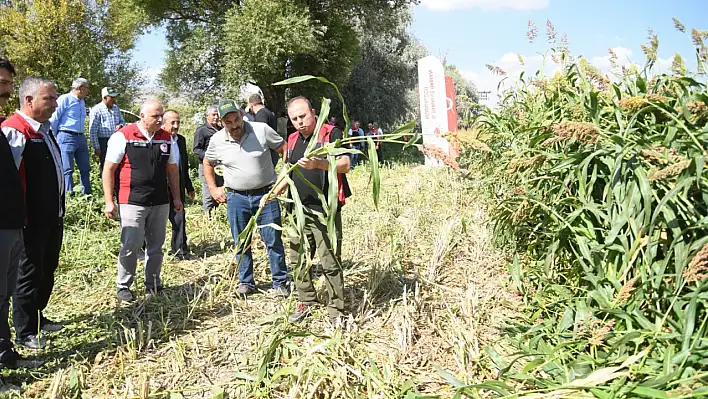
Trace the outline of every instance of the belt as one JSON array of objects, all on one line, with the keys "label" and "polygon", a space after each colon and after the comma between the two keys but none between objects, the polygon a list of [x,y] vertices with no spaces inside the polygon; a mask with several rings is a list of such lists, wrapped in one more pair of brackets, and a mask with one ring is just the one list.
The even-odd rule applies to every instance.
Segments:
[{"label": "belt", "polygon": [[83,133],[60,129],[59,132],[68,133],[74,135],[83,135]]},{"label": "belt", "polygon": [[249,190],[234,190],[230,188],[226,187],[225,190],[228,192],[236,193],[242,195],[260,195],[268,193],[272,187],[272,185],[268,185],[263,187],[255,189]]}]

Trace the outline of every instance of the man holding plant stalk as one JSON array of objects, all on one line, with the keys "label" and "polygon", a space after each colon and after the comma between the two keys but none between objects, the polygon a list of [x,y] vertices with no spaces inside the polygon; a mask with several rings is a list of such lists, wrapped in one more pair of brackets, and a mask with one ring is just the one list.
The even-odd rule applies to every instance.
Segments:
[{"label": "man holding plant stalk", "polygon": [[[262,200],[271,189],[277,178],[271,157],[271,150],[281,154],[285,153],[284,139],[274,130],[265,123],[243,121],[244,113],[234,100],[224,100],[219,104],[218,109],[224,128],[212,136],[203,161],[204,176],[212,197],[219,203],[227,203],[227,215],[233,238],[238,252],[236,257],[240,283],[237,291],[241,296],[256,292],[254,277],[250,235],[239,244],[239,237],[248,227],[252,217],[258,215],[256,221],[262,239],[268,251],[273,288],[277,296],[287,297],[290,293],[287,282],[287,272],[284,249],[281,236],[281,217],[280,208],[277,202],[266,203]],[[215,170],[216,165],[222,166],[224,187],[217,186]],[[258,212],[262,202],[264,207]]]},{"label": "man holding plant stalk", "polygon": [[[342,131],[324,122],[317,135],[314,134],[317,124],[317,115],[310,102],[305,97],[295,97],[288,102],[287,107],[289,117],[297,131],[288,137],[287,164],[296,164],[300,171],[290,175],[304,210],[305,221],[302,240],[305,244],[314,238],[326,281],[329,296],[328,311],[331,323],[335,325],[341,322],[344,308],[344,288],[343,275],[340,257],[342,236],[341,207],[344,203],[345,198],[351,195],[345,174],[351,169],[350,157],[346,154],[341,155],[336,158],[338,204],[335,216],[336,244],[330,241],[326,224],[317,216],[323,214],[324,208],[320,198],[320,192],[327,198],[329,189],[328,173],[331,162],[326,158],[306,156],[308,147],[312,139],[317,140],[316,149],[343,138]],[[295,280],[299,303],[294,314],[289,318],[292,323],[301,322],[311,314],[310,307],[318,301],[313,283],[311,269],[306,266],[296,271]],[[291,262],[303,266],[303,256],[306,251],[301,251],[301,237],[291,237],[289,254]],[[289,183],[284,179],[275,190],[276,194],[284,193]]]}]

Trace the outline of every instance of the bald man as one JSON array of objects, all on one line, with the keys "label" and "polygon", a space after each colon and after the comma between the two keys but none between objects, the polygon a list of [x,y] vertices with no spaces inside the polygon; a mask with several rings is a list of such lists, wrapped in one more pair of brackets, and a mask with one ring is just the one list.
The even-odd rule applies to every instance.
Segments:
[{"label": "bald man", "polygon": [[180,212],[184,209],[181,199],[177,156],[172,147],[171,134],[161,128],[164,111],[163,107],[159,102],[150,100],[142,104],[138,122],[126,126],[111,136],[108,143],[103,174],[103,182],[105,206],[104,212],[107,217],[113,219],[118,211],[113,196],[115,191],[121,218],[121,247],[118,258],[117,295],[122,302],[131,302],[135,297],[130,289],[134,280],[138,253],[144,241],[146,245],[145,266],[145,285],[149,294],[158,294],[162,289],[160,275],[163,256],[162,247],[165,239],[167,218],[170,210],[168,190],[171,190],[174,212]]}]

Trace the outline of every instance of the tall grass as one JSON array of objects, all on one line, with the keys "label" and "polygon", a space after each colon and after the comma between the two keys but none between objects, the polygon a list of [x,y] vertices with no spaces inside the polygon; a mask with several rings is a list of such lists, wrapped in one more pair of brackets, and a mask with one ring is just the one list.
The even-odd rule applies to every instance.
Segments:
[{"label": "tall grass", "polygon": [[536,397],[696,397],[708,395],[708,284],[706,277],[708,246],[708,178],[703,174],[708,143],[708,95],[705,84],[690,75],[652,74],[658,40],[647,46],[648,64],[643,70],[627,70],[611,81],[583,60],[564,59],[561,72],[549,79],[540,73],[533,77],[521,77],[519,85],[507,93],[498,112],[486,111],[477,121],[493,154],[479,164],[491,174],[488,187],[495,200],[493,218],[497,240],[518,252],[508,267],[515,288],[524,296],[523,315],[507,326],[508,341],[513,349],[504,356],[493,356],[501,381],[469,387],[455,382],[459,393],[472,395],[486,390],[499,396]]}]

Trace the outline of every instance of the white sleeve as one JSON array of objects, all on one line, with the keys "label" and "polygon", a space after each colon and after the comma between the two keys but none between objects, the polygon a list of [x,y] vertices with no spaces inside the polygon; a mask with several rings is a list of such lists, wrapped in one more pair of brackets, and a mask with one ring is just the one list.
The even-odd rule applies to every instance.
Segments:
[{"label": "white sleeve", "polygon": [[13,158],[17,168],[19,169],[22,159],[22,155],[24,150],[26,139],[24,135],[15,129],[10,127],[2,127],[2,132],[6,137],[10,147]]},{"label": "white sleeve", "polygon": [[168,159],[168,164],[177,164],[177,159],[178,147],[177,142],[171,144],[171,150]]},{"label": "white sleeve", "polygon": [[120,132],[115,132],[117,133],[112,134],[108,141],[105,160],[114,163],[118,164],[122,161],[125,154],[126,148],[126,140],[124,135]]}]

